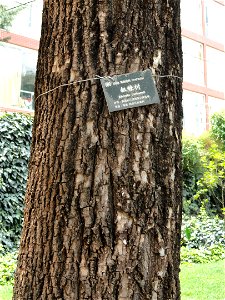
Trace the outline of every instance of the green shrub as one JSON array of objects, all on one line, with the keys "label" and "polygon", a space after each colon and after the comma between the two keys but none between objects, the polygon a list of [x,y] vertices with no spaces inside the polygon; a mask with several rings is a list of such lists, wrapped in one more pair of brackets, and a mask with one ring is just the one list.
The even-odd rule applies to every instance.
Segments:
[{"label": "green shrub", "polygon": [[183,175],[183,209],[186,214],[197,214],[201,205],[200,201],[197,201],[194,197],[198,190],[198,184],[197,186],[198,181],[203,175],[204,170],[201,159],[201,150],[202,152],[201,146],[202,146],[198,139],[191,136],[183,136],[182,143],[182,153]]},{"label": "green shrub", "polygon": [[16,246],[21,230],[23,207],[23,201],[25,190],[27,175],[27,167],[29,159],[30,151],[32,121],[32,117],[16,113],[18,114],[6,114],[0,117],[0,197],[0,241],[6,249],[11,249]]},{"label": "green shrub", "polygon": [[198,191],[194,197],[194,199],[200,199],[200,203],[207,200],[209,210],[214,210],[214,212],[222,216],[222,212],[224,208],[224,204],[225,180],[225,153],[220,144],[215,141],[210,133],[201,136],[200,141],[202,144],[204,151],[201,158],[202,164],[204,168],[204,172],[202,176],[197,183],[198,187]]},{"label": "green shrub", "polygon": [[220,260],[225,258],[225,240],[224,221],[217,216],[209,216],[203,206],[200,210],[199,215],[195,216],[183,216],[182,228],[181,241],[181,261],[184,262],[202,263]]},{"label": "green shrub", "polygon": [[225,258],[225,250],[224,246],[220,245],[213,245],[207,248],[203,247],[198,248],[200,249],[192,249],[185,247],[181,247],[181,262],[198,263],[205,263],[222,260],[223,259]]},{"label": "green shrub", "polygon": [[220,111],[222,112],[216,113],[211,117],[211,130],[213,137],[223,145],[223,148],[225,148],[225,111]]},{"label": "green shrub", "polygon": [[8,253],[7,253],[4,255],[2,254],[3,248],[0,244],[0,285],[5,285],[9,284],[12,285],[14,280],[14,274],[16,267],[17,257],[17,253],[16,251]]},{"label": "green shrub", "polygon": [[214,139],[212,134],[209,131],[199,138],[185,137],[183,139],[183,210],[185,214],[192,215],[197,215],[203,203],[204,203],[208,213],[213,212],[221,216],[224,209],[225,195],[225,153],[223,148],[221,148],[221,144]]},{"label": "green shrub", "polygon": [[202,247],[206,248],[214,245],[218,245],[225,246],[224,221],[217,216],[212,217],[208,216],[204,208],[201,208],[200,213],[197,217],[195,216],[189,217],[191,216],[183,216],[182,229],[181,245],[190,248],[199,249]]}]

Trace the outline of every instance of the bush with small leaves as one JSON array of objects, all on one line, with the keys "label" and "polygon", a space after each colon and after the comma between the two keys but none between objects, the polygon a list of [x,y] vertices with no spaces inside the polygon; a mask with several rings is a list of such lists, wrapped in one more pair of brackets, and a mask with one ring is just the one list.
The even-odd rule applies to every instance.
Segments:
[{"label": "bush with small leaves", "polygon": [[220,245],[225,247],[225,240],[224,221],[217,216],[212,217],[207,215],[206,210],[202,207],[198,216],[183,216],[182,228],[181,245],[189,248],[198,249],[201,247],[205,247],[205,248],[209,247],[213,245]]},{"label": "bush with small leaves", "polygon": [[33,118],[29,116],[16,113],[18,114],[6,114],[0,117],[0,197],[0,242],[5,248],[10,250],[16,246],[20,235],[21,229],[23,209],[23,202],[27,177],[27,169],[30,153],[30,149],[32,124]]},{"label": "bush with small leaves", "polygon": [[195,201],[194,197],[198,190],[197,184],[199,179],[203,176],[204,170],[201,159],[202,146],[200,142],[197,138],[191,136],[183,135],[182,144],[182,153],[183,175],[183,209],[184,213],[189,214],[197,214],[201,205],[200,201]]},{"label": "bush with small leaves", "polygon": [[2,246],[0,244],[0,285],[13,285],[14,279],[14,273],[16,268],[17,254],[18,254],[16,251],[8,253],[3,254],[4,250]]},{"label": "bush with small leaves", "polygon": [[225,250],[224,246],[220,245],[213,245],[207,248],[203,247],[201,247],[198,249],[189,248],[185,247],[181,247],[181,261],[182,263],[186,262],[191,263],[206,263],[220,260],[225,259]]},{"label": "bush with small leaves", "polygon": [[224,149],[225,149],[225,111],[220,111],[222,112],[215,113],[211,118],[211,131],[214,138],[222,144]]}]

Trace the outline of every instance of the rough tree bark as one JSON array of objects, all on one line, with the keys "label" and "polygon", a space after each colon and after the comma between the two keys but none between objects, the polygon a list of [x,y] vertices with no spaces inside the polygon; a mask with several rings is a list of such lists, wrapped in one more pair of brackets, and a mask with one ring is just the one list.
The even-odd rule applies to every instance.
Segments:
[{"label": "rough tree bark", "polygon": [[[85,82],[59,88],[38,98],[35,106],[35,117],[29,175],[25,203],[24,224],[20,247],[18,265],[15,278],[14,299],[77,299],[109,300],[180,299],[179,272],[179,255],[181,212],[181,174],[182,82],[178,77],[156,77],[156,83],[161,103],[122,111],[109,114],[99,80]],[[182,65],[180,19],[180,0],[44,0],[42,32],[36,79],[36,96],[63,83],[94,77],[126,73],[151,68],[154,74],[182,76]]]}]

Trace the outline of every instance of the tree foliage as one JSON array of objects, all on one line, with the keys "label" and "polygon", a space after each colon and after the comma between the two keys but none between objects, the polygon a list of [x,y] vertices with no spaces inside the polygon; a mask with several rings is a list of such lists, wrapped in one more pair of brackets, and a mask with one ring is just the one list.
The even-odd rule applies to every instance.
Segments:
[{"label": "tree foliage", "polygon": [[203,138],[204,155],[202,155],[201,160],[204,169],[204,173],[198,182],[198,190],[195,196],[195,199],[201,198],[202,201],[210,202],[212,207],[215,207],[218,213],[218,208],[224,210],[225,190],[225,154],[223,148],[215,140],[211,139],[210,146],[207,138],[206,141]]},{"label": "tree foliage", "polygon": [[212,118],[212,127],[211,131],[206,133],[198,138],[183,136],[183,184],[184,212],[188,214],[197,214],[201,206],[205,205],[210,215],[213,211],[221,215],[224,210],[225,194],[225,152],[224,154],[225,138],[224,132],[225,124],[225,117],[223,113],[219,114],[215,114]]},{"label": "tree foliage", "polygon": [[222,147],[225,148],[225,111],[220,111],[222,112],[215,113],[212,117],[211,119],[212,127],[211,129],[213,137],[224,146]]},{"label": "tree foliage", "polygon": [[23,8],[24,10],[24,6],[18,6],[17,8],[11,9],[9,10],[7,6],[0,4],[0,28],[3,29],[8,30],[10,28],[15,17]]},{"label": "tree foliage", "polygon": [[[203,165],[201,159],[201,145],[198,139],[194,138],[195,137],[185,136],[184,134],[182,142],[183,170],[183,197],[186,201],[184,204],[184,210],[188,205],[190,212],[192,212],[198,209],[198,205],[192,201],[191,205],[190,206],[190,201],[196,193],[198,189],[198,188],[197,184],[199,179],[202,177],[203,173]],[[187,200],[188,202],[187,206],[186,204]]]}]

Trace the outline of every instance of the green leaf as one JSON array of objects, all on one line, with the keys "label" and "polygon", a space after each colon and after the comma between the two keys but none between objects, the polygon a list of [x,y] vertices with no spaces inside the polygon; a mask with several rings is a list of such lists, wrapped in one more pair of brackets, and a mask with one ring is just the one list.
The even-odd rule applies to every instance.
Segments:
[{"label": "green leaf", "polygon": [[0,244],[2,243],[5,249],[11,249],[16,246],[20,234],[23,217],[23,201],[27,177],[27,167],[29,159],[32,125],[32,118],[22,114],[5,114],[0,117],[0,230]]}]

